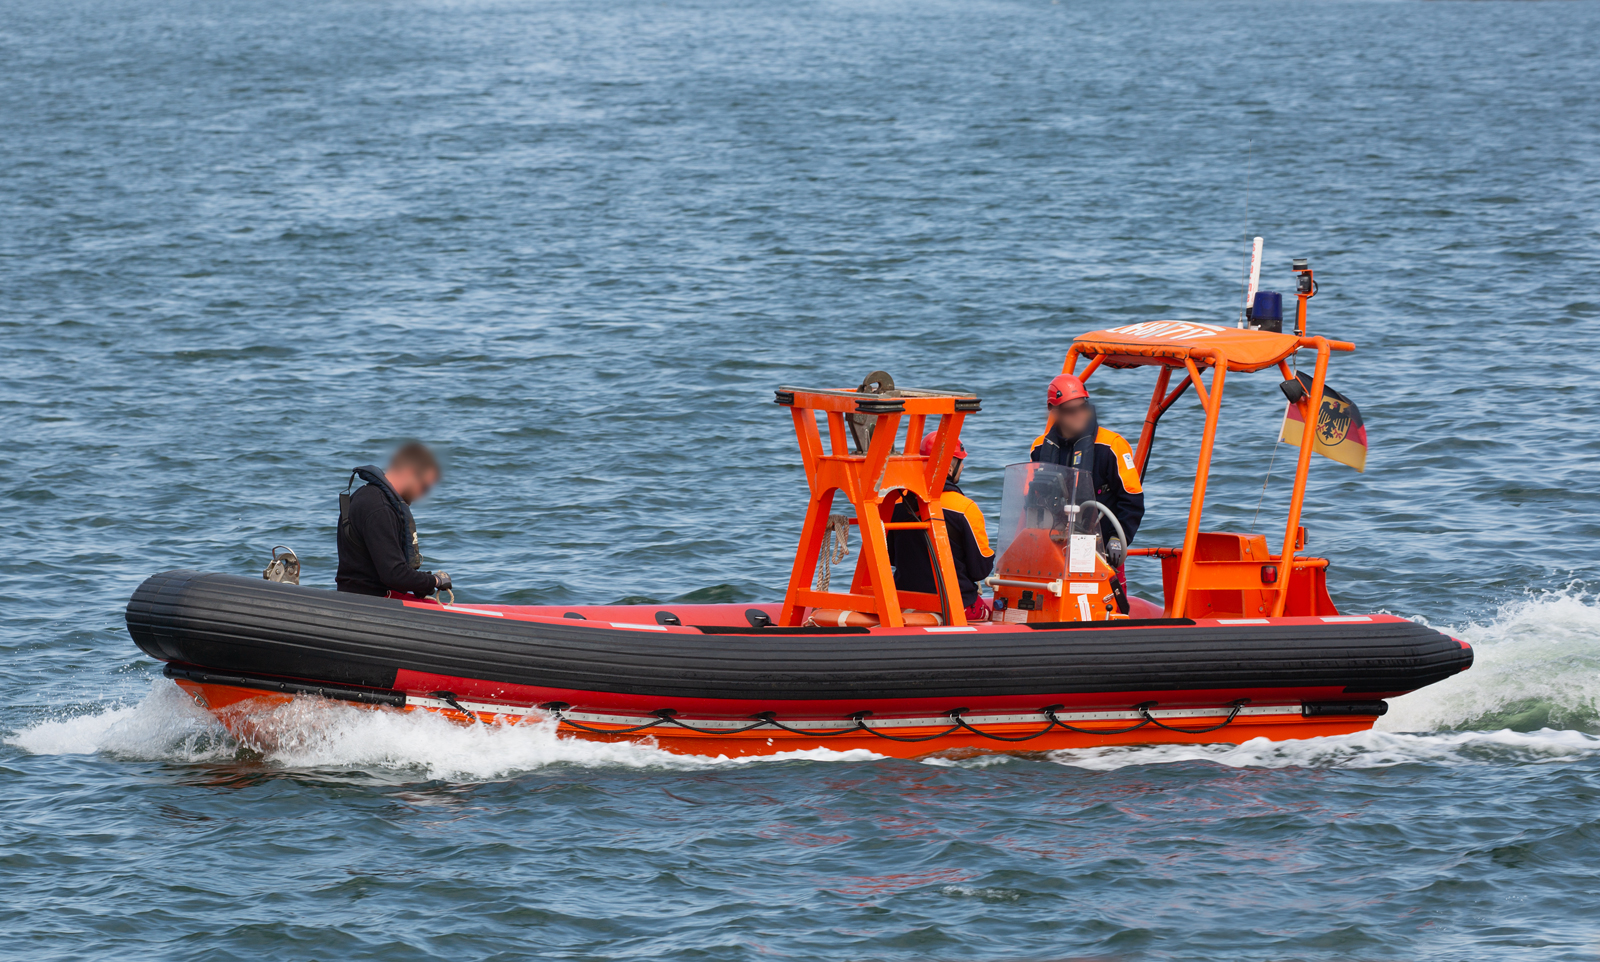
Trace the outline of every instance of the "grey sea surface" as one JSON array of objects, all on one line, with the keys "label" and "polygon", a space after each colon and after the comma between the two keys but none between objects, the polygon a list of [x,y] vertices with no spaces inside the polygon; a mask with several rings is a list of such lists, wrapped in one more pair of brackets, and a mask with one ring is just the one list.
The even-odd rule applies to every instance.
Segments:
[{"label": "grey sea surface", "polygon": [[[3,959],[1140,960],[1571,960],[1600,958],[1600,402],[1600,6],[1590,3],[819,0],[806,2],[0,0],[0,934]],[[350,470],[415,435],[448,458],[447,480],[417,511],[423,550],[471,602],[762,601],[780,597],[804,505],[804,474],[776,385],[852,386],[877,367],[912,385],[974,390],[985,408],[968,422],[966,492],[997,516],[1002,466],[1023,459],[1042,422],[1043,390],[1076,333],[1143,320],[1236,321],[1250,236],[1267,238],[1262,287],[1292,292],[1291,257],[1308,257],[1320,280],[1310,330],[1359,344],[1332,364],[1331,383],[1362,406],[1372,449],[1366,472],[1314,463],[1305,520],[1341,610],[1412,615],[1473,642],[1478,664],[1465,675],[1396,701],[1376,732],[1334,739],[907,761],[829,752],[734,762],[308,703],[270,751],[234,743],[130,643],[121,606],[145,576],[174,567],[256,574],[275,543],[300,552],[308,584],[331,585],[336,501]],[[1293,457],[1273,444],[1284,403],[1273,374],[1230,377],[1205,524],[1280,537]],[[1193,476],[1199,418],[1186,401],[1163,424],[1149,478],[1144,547],[1179,540]],[[1104,424],[1136,437],[1152,374],[1105,369],[1090,382]],[[1135,590],[1159,597],[1156,565],[1133,562]]]}]

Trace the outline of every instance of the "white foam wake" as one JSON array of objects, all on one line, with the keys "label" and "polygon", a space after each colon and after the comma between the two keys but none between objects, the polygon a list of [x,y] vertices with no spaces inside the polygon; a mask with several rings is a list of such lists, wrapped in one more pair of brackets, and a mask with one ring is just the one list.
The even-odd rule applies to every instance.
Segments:
[{"label": "white foam wake", "polygon": [[1546,592],[1503,605],[1491,621],[1442,629],[1474,645],[1474,667],[1459,675],[1392,701],[1390,711],[1377,726],[1386,731],[1478,730],[1508,728],[1519,731],[1553,728],[1600,732],[1600,604],[1584,590],[1572,588],[1556,592]]},{"label": "white foam wake", "polygon": [[[253,717],[253,734],[242,744],[170,682],[158,679],[142,702],[81,715],[40,721],[12,735],[7,742],[33,754],[108,754],[117,757],[204,764],[249,760],[282,769],[362,772],[386,778],[472,780],[492,779],[558,765],[688,770],[783,761],[854,762],[881,758],[871,752],[815,750],[737,759],[682,756],[641,743],[601,743],[557,736],[549,725],[462,725],[434,713],[379,711],[309,697]],[[1556,763],[1600,755],[1600,736],[1548,729],[1534,732],[1444,732],[1421,734],[1374,731],[1343,736],[1280,742],[1257,739],[1242,744],[1125,746],[1051,752],[1045,757],[1065,766],[1104,771],[1132,766],[1200,761],[1235,767],[1373,768],[1407,764],[1456,765]],[[1017,763],[1010,756],[992,755],[956,760],[928,758],[926,764],[975,768]]]},{"label": "white foam wake", "polygon": [[6,738],[6,743],[34,754],[58,755],[108,753],[113,755],[190,762],[216,761],[234,756],[239,749],[213,717],[198,706],[170,681],[156,680],[143,700],[131,705],[120,704],[38,721]]},{"label": "white foam wake", "polygon": [[1369,731],[1340,736],[1275,742],[1261,737],[1238,745],[1190,745],[1174,744],[1083,749],[1052,752],[1048,757],[1059,764],[1100,771],[1143,765],[1201,761],[1237,768],[1269,768],[1368,769],[1410,764],[1442,766],[1563,763],[1600,756],[1600,737],[1580,732],[1545,729],[1535,732],[1445,732],[1428,734]]},{"label": "white foam wake", "polygon": [[396,772],[432,779],[490,779],[560,764],[685,769],[779,761],[863,761],[882,757],[868,751],[802,751],[734,759],[678,755],[641,743],[603,743],[557,736],[551,725],[463,725],[435,713],[374,710],[316,698],[299,698],[287,705],[251,716],[251,734],[241,743],[170,681],[154,681],[148,695],[136,705],[106,708],[96,712],[37,722],[7,737],[6,742],[34,754],[109,754],[120,757],[195,763],[256,758],[272,766],[293,769],[343,769]]}]

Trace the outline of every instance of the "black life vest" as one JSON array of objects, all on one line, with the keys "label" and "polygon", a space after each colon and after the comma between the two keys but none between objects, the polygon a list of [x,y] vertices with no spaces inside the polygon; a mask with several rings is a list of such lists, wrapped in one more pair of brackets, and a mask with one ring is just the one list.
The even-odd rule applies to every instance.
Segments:
[{"label": "black life vest", "polygon": [[1069,443],[1064,440],[1056,426],[1052,426],[1044,440],[1044,456],[1040,460],[1086,471],[1090,476],[1092,488],[1097,498],[1107,491],[1096,469],[1096,446],[1099,429],[1097,418],[1092,416],[1084,433]]},{"label": "black life vest", "polygon": [[355,479],[359,476],[366,484],[376,486],[392,509],[396,512],[401,521],[401,550],[411,568],[418,571],[422,566],[422,558],[413,515],[409,507],[398,495],[389,484],[381,469],[372,465],[353,468],[346,490],[339,495],[339,533],[354,544],[363,545],[361,536],[352,523],[350,509],[351,490]]}]

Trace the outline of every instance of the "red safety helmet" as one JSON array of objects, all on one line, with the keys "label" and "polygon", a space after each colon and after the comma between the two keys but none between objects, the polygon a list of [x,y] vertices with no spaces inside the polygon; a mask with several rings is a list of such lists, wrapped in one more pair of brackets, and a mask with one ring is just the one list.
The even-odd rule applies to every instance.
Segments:
[{"label": "red safety helmet", "polygon": [[[937,438],[937,433],[925,435],[921,443],[921,452],[922,456],[927,457],[932,455],[935,442]],[[953,459],[965,459],[967,456],[967,452],[958,437]]]},{"label": "red safety helmet", "polygon": [[1068,402],[1079,399],[1088,399],[1089,395],[1082,381],[1076,376],[1069,374],[1061,374],[1050,381],[1047,390],[1047,406],[1053,408]]}]

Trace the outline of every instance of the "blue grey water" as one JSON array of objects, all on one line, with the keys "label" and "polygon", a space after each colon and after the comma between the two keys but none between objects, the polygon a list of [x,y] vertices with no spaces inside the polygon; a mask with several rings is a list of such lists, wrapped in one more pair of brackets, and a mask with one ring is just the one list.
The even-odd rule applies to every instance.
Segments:
[{"label": "blue grey water", "polygon": [[[1221,2],[1046,0],[740,2],[3,0],[0,4],[0,952],[0,959],[1407,960],[1600,959],[1600,403],[1600,70],[1600,7],[1593,3]],[[278,542],[302,554],[308,584],[331,584],[336,498],[349,469],[416,435],[448,456],[447,481],[418,511],[424,552],[474,601],[774,600],[785,581],[805,488],[787,418],[769,392],[780,383],[850,386],[878,366],[913,385],[970,388],[985,399],[967,431],[969,492],[993,514],[1003,465],[1022,458],[1042,419],[1042,390],[1076,332],[1145,319],[1235,320],[1249,236],[1267,238],[1263,287],[1291,290],[1290,258],[1309,257],[1321,284],[1310,327],[1361,346],[1334,361],[1332,383],[1363,406],[1373,450],[1365,475],[1318,460],[1305,519],[1341,609],[1413,615],[1474,642],[1472,672],[1399,701],[1376,732],[1330,740],[912,761],[827,753],[735,763],[306,704],[303,724],[268,752],[235,744],[181,697],[126,637],[121,605],[144,576],[175,566],[254,574]],[[1269,375],[1231,378],[1207,524],[1279,533],[1289,458],[1272,450],[1282,400]],[[1150,483],[1146,546],[1177,538],[1192,476],[1197,419],[1186,401],[1163,430]],[[1150,373],[1105,371],[1090,382],[1107,424],[1136,434]],[[1141,592],[1160,590],[1153,566],[1134,564]]]}]

